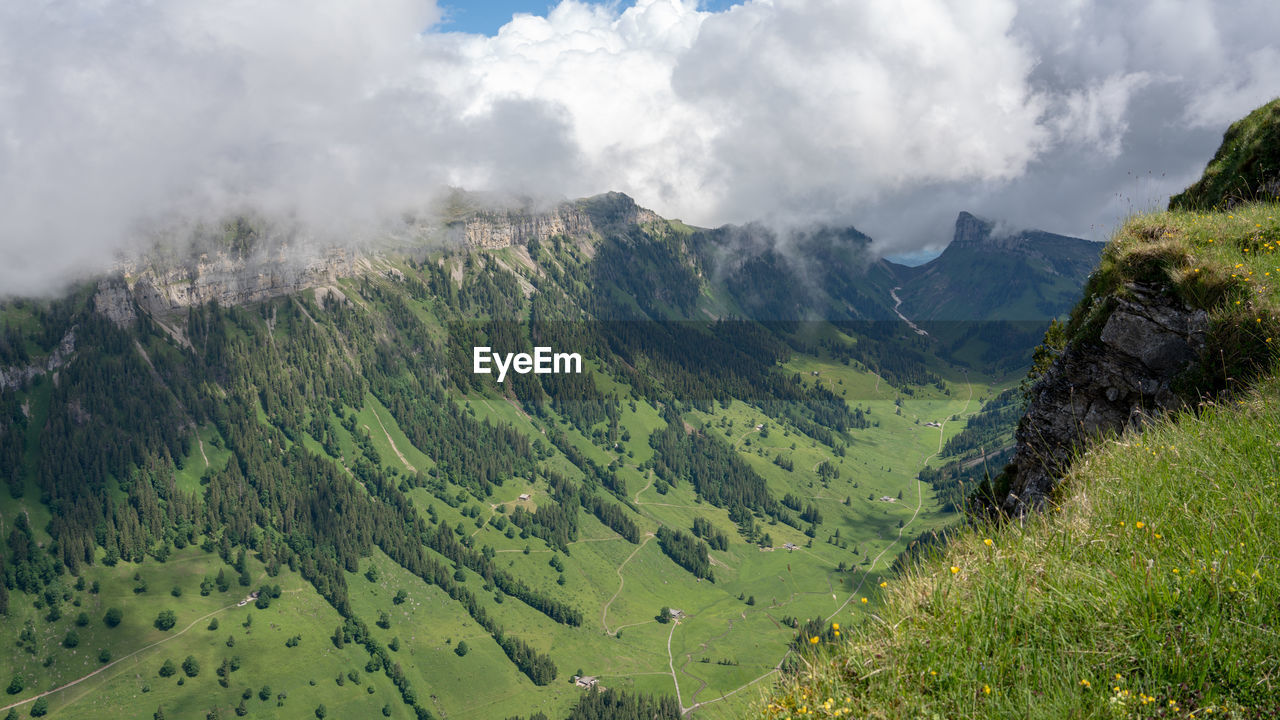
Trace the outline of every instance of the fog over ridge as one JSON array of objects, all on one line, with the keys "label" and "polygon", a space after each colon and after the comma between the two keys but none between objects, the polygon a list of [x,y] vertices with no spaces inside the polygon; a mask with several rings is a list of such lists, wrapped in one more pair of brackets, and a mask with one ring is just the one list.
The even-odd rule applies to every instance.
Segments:
[{"label": "fog over ridge", "polygon": [[882,253],[905,253],[945,243],[960,209],[1015,225],[1101,239],[1125,212],[1157,206],[1196,177],[1229,122],[1280,93],[1280,56],[1269,35],[1280,23],[1280,4],[1252,0],[1112,3],[927,0],[916,3],[752,0],[712,14],[690,0],[640,0],[626,7],[563,1],[545,17],[517,16],[493,37],[442,32],[435,3],[398,0],[364,2],[67,0],[54,4],[12,3],[0,9],[0,294],[45,294],[148,243],[146,228],[172,220],[214,222],[244,209],[298,221],[317,242],[358,242],[385,230],[406,210],[425,212],[447,187],[530,195],[545,202],[617,189],[665,216],[709,226],[758,220],[777,226],[850,223],[873,237]]}]

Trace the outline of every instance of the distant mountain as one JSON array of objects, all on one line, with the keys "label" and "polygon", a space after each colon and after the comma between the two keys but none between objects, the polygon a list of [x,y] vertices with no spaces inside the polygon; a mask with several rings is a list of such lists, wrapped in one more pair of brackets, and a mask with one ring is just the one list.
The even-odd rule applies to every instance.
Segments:
[{"label": "distant mountain", "polygon": [[952,321],[997,320],[1042,322],[1061,315],[1071,308],[1089,274],[1099,262],[1102,244],[1077,238],[1034,230],[1026,230],[1011,234],[996,233],[996,224],[962,211],[957,218],[953,240],[939,257],[921,266],[913,268],[889,263],[901,287],[897,294],[902,301],[900,312],[916,321]]},{"label": "distant mountain", "polygon": [[700,265],[707,268],[712,280],[704,293],[703,313],[717,317],[727,314],[759,320],[805,321],[819,319],[837,323],[856,323],[855,333],[880,337],[913,335],[920,349],[966,366],[1001,372],[1025,366],[1050,320],[1068,311],[1099,259],[1102,245],[1086,240],[1034,230],[1002,234],[995,223],[962,211],[957,219],[954,239],[940,256],[916,268],[877,258],[871,249],[872,239],[854,228],[815,228],[781,233],[758,225],[730,226],[696,232],[688,239]]},{"label": "distant mountain", "polygon": [[[934,285],[966,293],[962,271],[996,282],[1037,255],[970,222],[958,245],[985,244],[994,275],[975,263],[908,269],[875,258],[869,237],[853,228],[813,228],[781,234],[758,225],[702,230],[662,218],[616,192],[542,208],[457,192],[441,212],[410,219],[375,250],[313,248],[288,225],[241,217],[173,242],[58,300],[0,302],[0,636],[19,639],[0,653],[10,703],[69,719],[103,717],[102,702],[146,691],[157,716],[270,714],[259,703],[362,717],[511,716],[535,706],[554,717],[583,716],[599,703],[631,703],[608,717],[671,716],[711,701],[695,695],[621,700],[582,691],[594,685],[629,689],[630,676],[706,662],[748,671],[707,675],[706,698],[725,698],[723,717],[743,716],[748,678],[776,666],[836,608],[855,607],[865,578],[886,568],[906,542],[954,517],[972,477],[1012,442],[1010,378],[991,376],[1024,364],[1044,318],[1019,335],[1002,322],[912,326],[898,318],[892,294]],[[1019,270],[1036,294],[1052,272]],[[93,694],[52,693],[94,676]],[[903,458],[937,458],[948,464],[935,473]],[[705,658],[670,650],[673,635],[679,647],[707,647]],[[639,689],[667,695],[678,690],[672,680]],[[459,680],[484,675],[485,693]],[[724,631],[745,618],[748,630]]]},{"label": "distant mountain", "polygon": [[743,316],[759,320],[891,320],[895,318],[888,291],[896,279],[892,266],[876,259],[871,250],[872,239],[853,227],[839,228],[819,227],[780,233],[761,225],[725,226],[695,233],[690,242],[695,252],[712,271],[711,281]]}]

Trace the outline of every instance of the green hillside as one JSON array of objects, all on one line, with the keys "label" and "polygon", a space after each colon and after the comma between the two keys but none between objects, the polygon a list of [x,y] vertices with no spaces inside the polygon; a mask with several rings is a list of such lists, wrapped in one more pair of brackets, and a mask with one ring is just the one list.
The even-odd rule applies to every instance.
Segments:
[{"label": "green hillside", "polygon": [[1230,208],[1243,202],[1258,200],[1273,200],[1280,196],[1280,97],[1255,110],[1246,117],[1232,124],[1225,134],[1222,144],[1206,168],[1202,177],[1183,192],[1170,197],[1169,210],[1201,210]]},{"label": "green hillside", "polygon": [[[91,285],[61,300],[14,300],[0,307],[4,368],[57,363],[0,394],[0,464],[8,491],[0,492],[0,634],[16,640],[0,650],[1,713],[66,717],[362,717],[425,718],[563,717],[604,703],[615,716],[651,707],[709,718],[736,718],[795,655],[790,647],[801,628],[853,610],[909,544],[955,523],[966,485],[926,471],[1009,434],[1011,418],[966,427],[986,404],[1003,407],[1014,379],[954,367],[898,322],[854,323],[847,315],[795,323],[792,304],[761,322],[738,315],[740,297],[714,282],[708,258],[690,249],[691,229],[663,221],[623,224],[636,208],[622,195],[584,202],[599,231],[492,249],[420,250],[371,259],[367,271],[320,287],[229,307],[211,303],[160,313]],[[483,345],[510,352],[545,345],[584,354],[583,375],[474,375],[471,348]],[[606,692],[590,692],[571,680],[591,675]],[[227,233],[258,237],[240,221]]]},{"label": "green hillside", "polygon": [[1275,502],[1280,466],[1276,440],[1280,435],[1280,380],[1275,376],[1280,336],[1280,204],[1254,202],[1212,212],[1181,210],[1131,217],[1108,246],[1065,332],[1067,342],[1083,348],[1095,340],[1118,296],[1128,298],[1135,282],[1154,287],[1191,307],[1209,311],[1204,361],[1179,378],[1181,393],[1194,400],[1183,412],[1096,442],[1074,462],[1044,514],[993,525],[976,522],[949,534],[945,543],[866,595],[871,616],[839,615],[810,630],[806,662],[757,703],[756,714],[770,718],[833,717],[1136,718],[1273,717],[1280,708],[1275,628],[1280,616],[1280,577],[1274,560],[1280,521]]},{"label": "green hillside", "polygon": [[1053,512],[1021,525],[968,529],[951,537],[944,554],[891,579],[872,596],[874,618],[845,617],[840,640],[824,634],[804,671],[781,684],[758,708],[760,717],[931,717],[1042,718],[1269,717],[1278,702],[1273,680],[1280,671],[1272,630],[1280,619],[1280,579],[1273,559],[1279,518],[1274,501],[1280,467],[1272,440],[1280,434],[1280,382],[1269,378],[1252,392],[1194,415],[1189,413],[1099,447],[1075,467]]}]

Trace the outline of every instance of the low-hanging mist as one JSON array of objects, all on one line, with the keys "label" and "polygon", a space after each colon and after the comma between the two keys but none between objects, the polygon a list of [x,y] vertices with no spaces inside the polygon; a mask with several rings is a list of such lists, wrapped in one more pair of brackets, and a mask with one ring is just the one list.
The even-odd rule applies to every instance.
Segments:
[{"label": "low-hanging mist", "polygon": [[1268,32],[1280,23],[1280,6],[1264,2],[1144,2],[1116,11],[1102,3],[926,2],[905,10],[895,3],[747,2],[713,14],[676,0],[641,0],[628,6],[563,1],[544,17],[517,16],[493,37],[443,32],[435,3],[387,0],[366,3],[204,2],[154,4],[134,0],[72,1],[55,5],[11,3],[0,16],[0,295],[47,293],[153,243],[155,226],[216,221],[246,210],[296,224],[318,244],[358,244],[395,226],[404,212],[427,212],[445,187],[523,194],[545,202],[618,189],[663,215],[703,225],[760,220],[773,225],[852,224],[876,238],[881,252],[902,252],[945,243],[957,209],[1082,236],[1101,238],[1121,214],[1156,203],[1192,178],[1228,120],[1280,91],[1280,66]]}]

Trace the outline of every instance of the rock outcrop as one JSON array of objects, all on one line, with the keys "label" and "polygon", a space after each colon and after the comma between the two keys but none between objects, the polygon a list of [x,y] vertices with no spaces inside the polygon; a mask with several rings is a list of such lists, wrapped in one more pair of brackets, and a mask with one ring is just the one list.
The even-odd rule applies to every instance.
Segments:
[{"label": "rock outcrop", "polygon": [[594,228],[587,214],[570,205],[566,204],[546,213],[533,213],[522,211],[485,211],[476,213],[455,226],[453,231],[460,233],[465,244],[470,248],[495,249],[518,245],[526,247],[531,239],[546,241],[555,235],[574,236],[590,234]]},{"label": "rock outcrop", "polygon": [[0,367],[0,391],[22,388],[38,375],[54,371],[61,367],[67,362],[74,352],[75,346],[75,326],[68,330],[59,343],[46,358],[34,361],[22,366]]},{"label": "rock outcrop", "polygon": [[292,258],[284,251],[268,257],[258,256],[238,258],[224,252],[202,255],[194,262],[162,266],[154,264],[141,267],[130,264],[120,265],[117,276],[100,281],[94,299],[95,309],[120,325],[132,322],[139,311],[162,316],[212,301],[227,306],[256,302],[317,286],[333,284],[339,278],[354,275],[367,269],[368,264],[349,250],[331,249],[308,259]]},{"label": "rock outcrop", "polygon": [[118,326],[123,326],[131,323],[137,318],[137,306],[130,291],[129,285],[121,275],[99,281],[97,291],[93,298],[94,307],[97,312],[105,316]]},{"label": "rock outcrop", "polygon": [[1175,379],[1202,360],[1209,323],[1205,310],[1192,309],[1154,287],[1129,284],[1123,297],[1114,298],[1115,306],[1096,341],[1069,344],[1044,375],[1033,385],[1031,402],[1016,431],[1017,446],[1011,465],[1005,470],[1009,485],[1001,510],[1017,517],[1044,506],[1075,453],[1089,440],[1142,423],[1145,418],[1182,407],[1183,400],[1174,390]]},{"label": "rock outcrop", "polygon": [[[213,302],[226,306],[251,303],[315,287],[332,287],[338,279],[368,272],[379,264],[374,254],[367,257],[353,250],[338,248],[326,250],[292,247],[287,232],[267,229],[244,248],[231,244],[186,260],[141,258],[117,265],[116,276],[100,281],[93,300],[96,310],[121,326],[133,322],[141,312],[154,316],[172,315],[192,306]],[[546,241],[558,234],[584,241],[607,225],[644,223],[661,219],[653,212],[639,207],[627,195],[609,194],[562,204],[542,213],[527,207],[471,209],[445,225],[444,233],[453,243],[472,249],[494,249],[527,246],[531,240]],[[439,242],[441,226],[417,228],[429,242]],[[383,273],[400,274],[396,269],[384,269]]]},{"label": "rock outcrop", "polygon": [[528,207],[476,210],[449,224],[449,234],[470,248],[491,249],[528,245],[531,240],[546,241],[557,235],[580,239],[600,232],[609,227],[639,224],[661,220],[657,214],[636,204],[632,198],[621,193],[612,192],[572,202],[565,202],[549,210],[539,212]]}]

